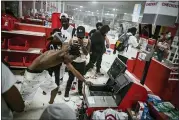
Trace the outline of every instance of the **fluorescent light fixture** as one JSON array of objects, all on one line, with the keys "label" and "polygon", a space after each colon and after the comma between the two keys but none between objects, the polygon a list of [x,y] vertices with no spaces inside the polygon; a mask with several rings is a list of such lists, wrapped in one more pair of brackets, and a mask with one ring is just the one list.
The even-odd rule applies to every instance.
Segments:
[{"label": "fluorescent light fixture", "polygon": [[91,3],[95,4],[98,2],[94,1]]},{"label": "fluorescent light fixture", "polygon": [[79,8],[74,8],[77,10]]},{"label": "fluorescent light fixture", "polygon": [[99,14],[98,12],[97,14]]},{"label": "fluorescent light fixture", "polygon": [[83,8],[83,6],[80,6],[80,8]]},{"label": "fluorescent light fixture", "polygon": [[99,11],[98,9],[97,11]]},{"label": "fluorescent light fixture", "polygon": [[126,14],[128,13],[123,13]]},{"label": "fluorescent light fixture", "polygon": [[89,10],[88,12],[90,12]]},{"label": "fluorescent light fixture", "polygon": [[80,9],[79,11],[81,11]]},{"label": "fluorescent light fixture", "polygon": [[117,10],[115,9],[114,7],[113,11]]}]

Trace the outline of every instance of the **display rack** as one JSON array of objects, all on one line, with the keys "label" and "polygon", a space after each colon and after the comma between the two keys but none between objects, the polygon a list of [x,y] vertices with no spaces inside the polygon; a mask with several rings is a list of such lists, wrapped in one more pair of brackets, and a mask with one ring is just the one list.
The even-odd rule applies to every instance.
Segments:
[{"label": "display rack", "polygon": [[2,31],[1,44],[2,42],[1,48],[2,46],[2,59],[9,63],[11,68],[26,68],[31,64],[33,60],[41,54],[46,49],[46,45],[47,43],[46,38],[50,36],[49,35],[52,29],[50,28],[38,25],[33,25],[21,23],[15,23],[15,27],[14,30],[8,31]]}]

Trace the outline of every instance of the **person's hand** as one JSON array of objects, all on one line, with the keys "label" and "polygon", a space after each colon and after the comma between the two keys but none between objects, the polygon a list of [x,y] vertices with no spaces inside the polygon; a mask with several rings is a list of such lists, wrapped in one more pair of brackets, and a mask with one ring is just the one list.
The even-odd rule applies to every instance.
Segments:
[{"label": "person's hand", "polygon": [[72,61],[72,60],[70,56],[71,55],[65,55],[64,58],[64,62],[65,64],[73,62]]},{"label": "person's hand", "polygon": [[106,48],[109,48],[109,44],[106,44]]},{"label": "person's hand", "polygon": [[83,39],[79,38],[78,39],[79,43],[82,47],[83,45]]},{"label": "person's hand", "polygon": [[94,84],[90,81],[85,81],[85,83],[84,81],[85,85],[92,86]]}]

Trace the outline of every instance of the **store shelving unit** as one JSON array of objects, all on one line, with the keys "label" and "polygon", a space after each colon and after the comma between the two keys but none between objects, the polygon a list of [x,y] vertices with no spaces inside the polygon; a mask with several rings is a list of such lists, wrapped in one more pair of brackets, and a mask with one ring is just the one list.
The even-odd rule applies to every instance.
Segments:
[{"label": "store shelving unit", "polygon": [[49,35],[52,29],[50,28],[38,25],[33,25],[21,23],[15,23],[15,27],[14,30],[8,31],[3,31],[1,32],[2,36],[1,39],[2,46],[1,44],[2,50],[1,48],[2,54],[2,59],[9,63],[11,68],[26,68],[31,64],[33,60],[37,57],[46,49],[46,45],[47,43],[46,38],[50,36]]}]

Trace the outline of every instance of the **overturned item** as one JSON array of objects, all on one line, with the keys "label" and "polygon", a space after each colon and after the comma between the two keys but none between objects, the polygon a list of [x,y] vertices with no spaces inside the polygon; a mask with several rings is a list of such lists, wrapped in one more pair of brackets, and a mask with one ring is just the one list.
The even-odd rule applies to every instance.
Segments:
[{"label": "overturned item", "polygon": [[127,67],[119,58],[116,58],[113,63],[111,67],[108,71],[109,79],[105,85],[103,84],[98,85],[86,86],[84,88],[84,101],[83,101],[86,105],[86,114],[90,117],[94,111],[99,110],[103,110],[110,107],[111,108],[117,109],[119,110],[126,111],[128,107],[129,108],[132,108],[133,105],[137,103],[137,101],[139,101],[146,102],[147,98],[147,92],[145,88],[139,83],[132,79],[126,74],[125,75],[125,71]]},{"label": "overturned item", "polygon": [[116,111],[116,110],[111,109],[107,109],[103,111],[101,111],[99,110],[94,112],[92,116],[92,120],[127,120],[128,118],[128,117],[127,113],[121,112]]}]

